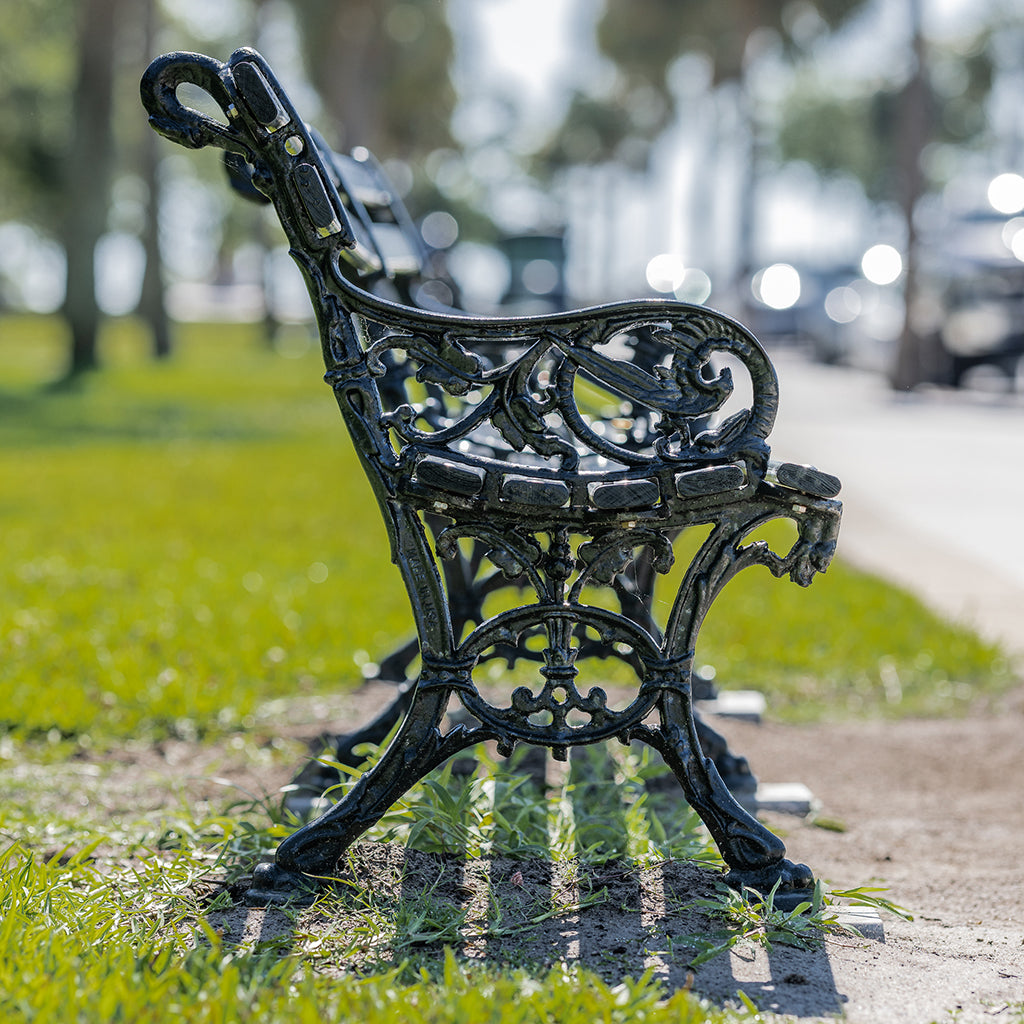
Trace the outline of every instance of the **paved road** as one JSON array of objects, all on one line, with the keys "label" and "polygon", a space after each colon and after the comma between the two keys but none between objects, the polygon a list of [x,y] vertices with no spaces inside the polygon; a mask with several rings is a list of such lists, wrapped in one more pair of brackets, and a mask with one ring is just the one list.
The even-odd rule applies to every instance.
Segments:
[{"label": "paved road", "polygon": [[771,441],[775,458],[813,463],[843,480],[844,519],[838,550],[850,561],[909,588],[942,614],[970,625],[1013,650],[1024,653],[1024,472],[1024,402],[1015,396],[933,389],[911,394],[894,394],[878,374],[812,364],[793,352],[772,353],[780,377],[780,410]]}]

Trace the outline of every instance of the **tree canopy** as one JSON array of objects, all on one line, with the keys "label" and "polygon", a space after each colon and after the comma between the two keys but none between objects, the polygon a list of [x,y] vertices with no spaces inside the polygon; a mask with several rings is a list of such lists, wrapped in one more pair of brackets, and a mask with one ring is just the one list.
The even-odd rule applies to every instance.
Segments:
[{"label": "tree canopy", "polygon": [[684,6],[676,0],[606,0],[596,26],[597,49],[613,65],[616,77],[608,92],[596,96],[582,89],[574,96],[562,127],[540,155],[539,164],[549,170],[557,166],[626,157],[626,163],[643,163],[648,145],[665,129],[675,113],[677,98],[671,83],[672,66],[685,54],[701,54],[709,61],[711,88],[743,80],[759,33],[779,40],[785,52],[793,55],[854,16],[865,6],[866,0],[805,0],[785,5],[773,0],[690,0]]},{"label": "tree canopy", "polygon": [[0,35],[0,107],[6,114],[0,121],[0,168],[5,186],[0,191],[0,220],[22,220],[54,234],[60,222],[62,186],[64,179],[63,163],[70,136],[72,113],[69,101],[74,77],[74,5],[68,0],[28,0],[6,6],[4,31]]},{"label": "tree canopy", "polygon": [[[776,142],[777,157],[783,161],[803,160],[825,175],[846,175],[857,179],[870,199],[892,198],[897,188],[897,146],[901,130],[900,109],[906,82],[868,78],[858,83],[834,83],[816,72],[807,70],[796,77],[785,101]],[[994,67],[991,52],[992,31],[987,29],[974,38],[961,40],[956,44],[931,44],[923,81],[927,90],[931,141],[950,146],[971,145],[984,136],[987,126],[984,105],[992,86]]]}]

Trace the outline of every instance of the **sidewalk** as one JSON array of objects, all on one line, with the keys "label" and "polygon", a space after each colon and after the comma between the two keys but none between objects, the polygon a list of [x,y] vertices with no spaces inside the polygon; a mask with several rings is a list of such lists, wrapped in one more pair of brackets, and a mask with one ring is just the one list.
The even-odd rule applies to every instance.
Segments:
[{"label": "sidewalk", "polygon": [[[704,990],[729,993],[742,983],[762,1007],[816,1022],[838,1014],[851,1024],[926,1024],[947,1019],[970,1024],[1019,1019],[1024,1000],[1024,879],[1019,866],[1024,809],[1019,797],[1022,749],[1018,698],[1002,715],[949,720],[850,721],[797,726],[768,722],[758,726],[732,725],[729,736],[757,769],[808,783],[825,814],[843,822],[843,832],[827,832],[808,821],[781,823],[791,855],[811,865],[831,886],[881,885],[892,900],[914,912],[913,922],[882,915],[883,936],[864,943],[829,941],[823,953],[748,954],[710,964],[721,975],[703,979]],[[965,623],[1019,655],[1024,655],[1024,543],[1019,538],[1024,498],[1024,399],[1014,396],[930,389],[909,395],[894,394],[878,374],[816,365],[791,352],[771,352],[780,380],[780,410],[771,438],[774,457],[814,463],[843,480],[844,516],[838,543],[839,557],[907,588],[945,617]]]},{"label": "sidewalk", "polygon": [[844,515],[838,548],[841,558],[908,588],[943,616],[969,625],[1014,652],[1024,653],[1024,471],[1024,403],[1016,396],[932,389],[910,394],[895,394],[879,374],[814,364],[794,352],[771,353],[780,378],[780,409],[771,440],[774,457],[815,464],[841,478]]}]

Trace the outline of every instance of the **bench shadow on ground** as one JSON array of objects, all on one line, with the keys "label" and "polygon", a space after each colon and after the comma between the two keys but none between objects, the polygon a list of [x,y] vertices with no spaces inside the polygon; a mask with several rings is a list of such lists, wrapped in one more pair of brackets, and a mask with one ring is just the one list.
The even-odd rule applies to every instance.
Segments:
[{"label": "bench shadow on ground", "polygon": [[691,904],[713,894],[718,874],[689,861],[668,861],[640,870],[620,861],[586,866],[579,862],[497,856],[476,859],[423,853],[392,844],[364,842],[351,848],[342,881],[324,901],[308,909],[245,907],[242,884],[232,888],[233,907],[210,911],[207,921],[230,942],[283,955],[315,947],[318,970],[339,975],[409,962],[418,966],[441,966],[448,947],[461,959],[495,968],[526,968],[542,976],[551,967],[578,965],[595,972],[610,986],[651,971],[667,996],[685,988],[718,1005],[737,1005],[742,990],[759,1010],[804,1017],[841,1015],[847,998],[837,990],[826,943],[805,951],[775,943],[770,950],[748,940],[694,968],[691,963],[704,941],[719,939],[722,925]]}]

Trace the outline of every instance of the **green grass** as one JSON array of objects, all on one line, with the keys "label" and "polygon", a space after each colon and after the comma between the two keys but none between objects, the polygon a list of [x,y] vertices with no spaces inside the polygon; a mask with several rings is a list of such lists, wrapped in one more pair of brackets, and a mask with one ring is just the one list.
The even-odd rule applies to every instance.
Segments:
[{"label": "green grass", "polygon": [[[355,661],[407,634],[406,601],[396,574],[385,559],[385,534],[312,350],[302,359],[284,359],[265,350],[249,332],[212,328],[185,335],[181,360],[167,366],[151,366],[123,323],[120,337],[110,338],[112,368],[69,391],[40,390],[26,381],[0,398],[0,574],[0,686],[7,696],[0,717],[14,731],[121,738],[148,732],[190,735],[243,725],[260,705],[276,696],[334,691],[361,679]],[[0,352],[18,351],[53,329],[47,321],[0,326]]]},{"label": "green grass", "polygon": [[[316,348],[294,334],[287,357],[264,346],[252,327],[183,326],[175,360],[154,366],[132,321],[110,323],[102,343],[106,369],[69,387],[49,387],[63,364],[63,338],[54,319],[0,319],[0,768],[6,797],[0,808],[0,1017],[15,1021],[258,1021],[536,1021],[731,1021],[755,1018],[747,1009],[710,1008],[682,989],[669,993],[649,977],[608,981],[573,965],[473,966],[438,951],[463,918],[426,919],[430,902],[380,909],[366,893],[368,924],[393,952],[360,975],[327,970],[334,954],[311,937],[290,946],[233,944],[211,926],[207,879],[233,877],[286,831],[267,806],[230,796],[151,811],[144,776],[130,793],[110,789],[111,762],[89,753],[148,744],[165,737],[233,742],[259,764],[296,755],[259,746],[289,701],[358,685],[361,665],[408,636],[408,604],[397,573],[387,562],[384,530],[326,386]],[[790,718],[890,714],[951,714],[1003,692],[1014,680],[1003,653],[928,613],[911,596],[843,565],[841,559],[809,592],[755,570],[731,583],[705,626],[698,655],[726,686],[765,688],[773,714]],[[460,788],[437,775],[409,795],[379,826],[378,837],[468,856],[503,849],[594,864],[621,856],[640,864],[665,856],[709,856],[706,840],[685,808],[660,804],[639,785],[648,766],[621,758],[612,779],[577,775],[541,804],[514,779],[477,776]],[[553,907],[534,907],[522,921],[496,906],[488,928],[514,935],[551,916]]]},{"label": "green grass", "polygon": [[562,965],[539,975],[526,969],[499,971],[460,964],[450,953],[439,971],[415,974],[400,966],[362,978],[350,975],[341,979],[300,968],[301,957],[274,949],[253,952],[227,946],[210,926],[196,927],[203,911],[180,897],[190,867],[153,858],[130,871],[99,872],[81,858],[40,862],[13,847],[0,857],[0,1010],[7,1021],[141,1022],[180,1019],[201,1022],[319,1022],[325,1019],[383,1024],[398,1019],[506,1024],[531,1021],[686,1022],[734,1021],[748,1016],[709,1008],[683,990],[668,998],[648,977],[609,985],[593,974]]},{"label": "green grass", "polygon": [[[407,603],[397,572],[386,560],[384,528],[321,373],[318,349],[293,336],[290,359],[269,350],[250,326],[183,326],[178,357],[165,366],[150,363],[137,327],[129,320],[111,323],[102,346],[108,369],[64,390],[45,387],[62,363],[61,336],[55,320],[11,317],[0,322],[0,688],[5,694],[0,725],[16,735],[54,734],[98,744],[146,734],[196,736],[250,725],[265,702],[297,694],[331,693],[360,681],[359,664],[379,657],[409,634]],[[940,621],[907,594],[844,566],[838,563],[807,592],[753,569],[728,586],[702,631],[699,660],[715,667],[722,685],[767,689],[773,714],[797,720],[854,714],[951,714],[1004,689],[1013,681],[1004,656],[968,632]]]},{"label": "green grass", "polygon": [[[237,878],[288,829],[267,826],[268,806],[226,795],[217,807],[202,802],[153,814],[134,807],[113,822],[97,820],[96,803],[109,798],[110,772],[77,779],[73,800],[53,805],[48,789],[66,786],[73,774],[67,767],[20,781],[0,809],[0,1008],[4,1021],[237,1021],[348,1020],[384,1024],[403,1014],[417,1020],[505,1024],[541,1020],[570,1024],[686,1021],[713,1024],[757,1019],[748,1000],[723,1010],[639,970],[639,958],[609,957],[602,972],[551,955],[550,946],[534,943],[529,954],[516,955],[517,943],[555,917],[571,932],[577,913],[615,903],[604,883],[586,884],[602,864],[639,854],[634,862],[655,865],[668,854],[709,857],[709,846],[677,799],[644,800],[642,780],[652,769],[642,756],[622,755],[614,773],[602,778],[598,755],[575,760],[565,782],[545,799],[522,788],[482,751],[477,777],[463,782],[444,776],[420,787],[378,827],[375,838],[389,838],[433,812],[433,831],[419,834],[417,848],[475,857],[514,842],[528,815],[565,842],[546,844],[534,820],[518,838],[520,852],[568,863],[577,884],[522,901],[493,886],[477,916],[409,876],[408,861],[399,880],[357,873],[339,890],[309,910],[278,911],[244,942],[223,917],[232,901],[223,887]],[[643,948],[672,962],[697,964],[744,941],[814,947],[834,926],[819,895],[813,917],[797,920],[756,903],[740,903],[727,892],[707,902],[713,920],[726,920],[726,933],[676,935],[666,948],[663,928],[647,926]],[[453,953],[469,941],[506,943],[483,963]],[[619,794],[619,829],[604,821],[605,843],[596,843],[592,826],[611,809],[613,792]],[[670,831],[672,850],[658,843]],[[665,929],[678,919],[670,907]]]},{"label": "green grass", "polygon": [[791,722],[856,717],[948,716],[960,714],[1005,692],[1018,678],[1007,655],[996,645],[982,641],[971,629],[946,621],[923,606],[912,594],[843,563],[841,531],[838,556],[831,567],[807,589],[771,578],[767,571],[756,567],[732,581],[715,604],[701,633],[698,660],[707,659],[714,667],[717,679],[727,688],[753,687],[768,694],[771,715]]},{"label": "green grass", "polygon": [[[471,922],[444,900],[407,892],[404,881],[391,896],[358,877],[341,895],[325,898],[322,909],[290,914],[289,936],[239,941],[225,935],[219,915],[230,902],[215,894],[219,886],[237,878],[288,829],[267,826],[269,806],[227,795],[215,806],[202,802],[154,813],[129,805],[116,820],[98,820],[97,807],[111,797],[109,764],[83,777],[67,765],[19,777],[0,809],[0,1013],[5,1021],[163,1021],[175,1018],[200,1021],[299,1021],[329,1019],[384,1024],[402,1016],[425,1021],[521,1022],[734,1022],[750,1018],[748,1011],[715,1009],[684,990],[669,992],[649,975],[620,973],[614,982],[567,962],[471,963],[445,949],[482,927],[490,939],[520,935],[544,921],[608,899],[598,890],[574,904],[500,907],[493,899],[482,922]],[[437,820],[421,847],[484,854],[467,841],[460,818],[472,820],[472,834],[487,846],[508,841],[527,815],[562,818],[556,831],[567,836],[570,849],[548,853],[594,865],[603,858],[580,854],[594,845],[582,804],[593,797],[592,758],[550,798],[547,810],[484,756],[480,775],[491,787],[440,779],[458,806],[449,807],[432,785],[421,786],[379,826],[378,839],[408,828],[411,810],[434,808]],[[639,829],[634,815],[633,838],[624,829],[604,855],[620,856],[650,833],[651,825]],[[619,783],[636,792],[644,761],[625,758]],[[346,915],[346,926],[315,931],[318,915]],[[707,850],[707,839],[690,830],[691,854]],[[52,789],[71,790],[73,800],[54,801]],[[678,801],[664,801],[665,812],[679,815]],[[545,844],[534,827],[532,854]],[[359,970],[343,969],[358,953]],[[466,813],[486,803],[488,813]]]}]

